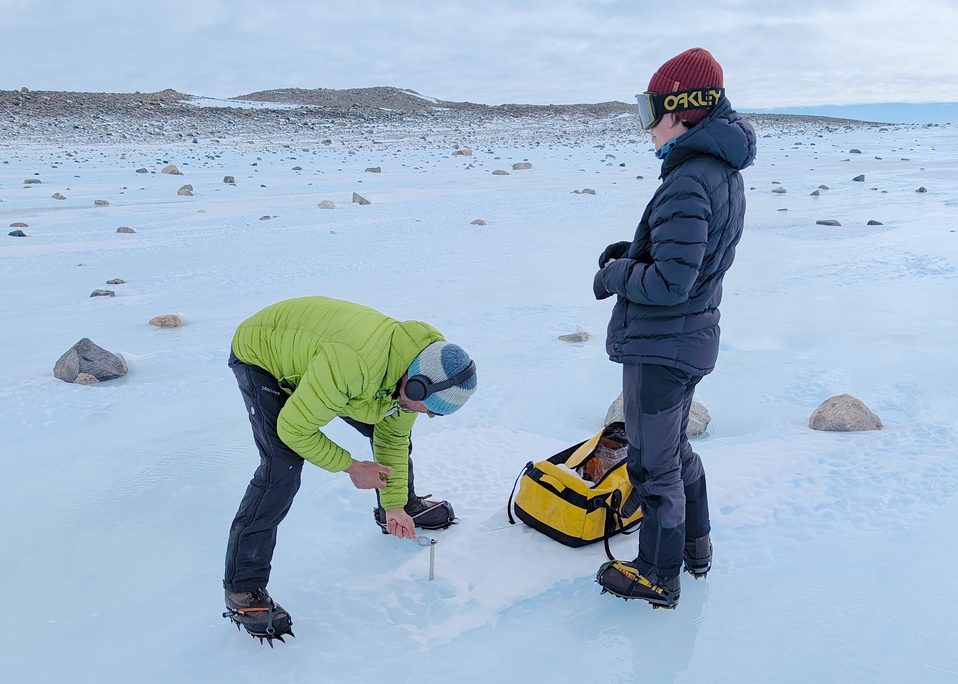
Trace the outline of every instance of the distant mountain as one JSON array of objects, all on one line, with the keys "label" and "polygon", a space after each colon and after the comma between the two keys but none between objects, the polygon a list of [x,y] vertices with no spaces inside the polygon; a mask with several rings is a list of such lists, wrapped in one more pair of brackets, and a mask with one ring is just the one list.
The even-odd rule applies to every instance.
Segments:
[{"label": "distant mountain", "polygon": [[557,105],[532,105],[518,104],[488,105],[466,102],[447,101],[421,95],[413,90],[385,86],[379,87],[344,89],[312,89],[290,88],[259,91],[231,98],[235,101],[250,101],[279,103],[321,107],[343,111],[351,109],[382,109],[405,113],[426,113],[439,110],[471,111],[481,113],[533,114],[538,113],[578,113],[605,116],[631,112],[632,106],[622,102],[616,102]]}]

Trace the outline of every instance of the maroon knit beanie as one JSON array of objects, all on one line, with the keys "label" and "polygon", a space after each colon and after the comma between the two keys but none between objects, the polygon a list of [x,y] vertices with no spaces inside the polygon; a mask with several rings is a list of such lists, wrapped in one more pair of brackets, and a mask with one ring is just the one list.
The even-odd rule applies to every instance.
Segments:
[{"label": "maroon knit beanie", "polygon": [[[708,87],[724,88],[724,84],[722,67],[707,50],[700,48],[693,48],[683,52],[664,63],[653,75],[649,83],[648,91],[657,94],[665,94],[677,91]],[[692,125],[696,124],[706,117],[709,110],[700,108],[676,112],[678,117]]]}]

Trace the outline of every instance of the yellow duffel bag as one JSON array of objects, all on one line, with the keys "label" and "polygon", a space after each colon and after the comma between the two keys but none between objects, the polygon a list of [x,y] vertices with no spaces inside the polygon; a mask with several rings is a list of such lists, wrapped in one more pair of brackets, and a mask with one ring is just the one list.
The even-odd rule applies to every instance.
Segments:
[{"label": "yellow duffel bag", "polygon": [[627,443],[623,422],[615,422],[607,426],[590,439],[573,446],[545,460],[527,463],[517,479],[507,506],[509,522],[515,524],[513,514],[526,524],[553,539],[571,547],[577,547],[603,540],[609,557],[608,539],[616,534],[632,530],[641,522],[642,510],[640,506],[630,517],[622,518],[621,507],[633,490],[627,473],[625,454]]}]

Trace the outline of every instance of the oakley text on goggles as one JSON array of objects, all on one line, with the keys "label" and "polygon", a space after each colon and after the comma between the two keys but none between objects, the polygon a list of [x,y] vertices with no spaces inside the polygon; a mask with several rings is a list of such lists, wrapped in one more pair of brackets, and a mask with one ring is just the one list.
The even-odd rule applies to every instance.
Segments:
[{"label": "oakley text on goggles", "polygon": [[657,94],[646,92],[636,95],[640,125],[647,130],[655,126],[665,114],[699,108],[707,108],[712,107],[719,103],[725,92],[723,88],[700,88],[680,91],[664,94]]}]

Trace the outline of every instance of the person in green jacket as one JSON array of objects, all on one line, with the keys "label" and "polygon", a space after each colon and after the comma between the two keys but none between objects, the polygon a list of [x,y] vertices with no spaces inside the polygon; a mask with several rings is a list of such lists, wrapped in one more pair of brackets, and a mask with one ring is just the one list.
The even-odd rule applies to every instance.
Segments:
[{"label": "person in green jacket", "polygon": [[[290,614],[273,601],[266,590],[278,526],[291,508],[305,460],[330,472],[346,472],[355,488],[376,490],[378,503],[373,515],[384,533],[414,540],[416,527],[439,530],[455,522],[452,506],[446,501],[432,501],[415,495],[411,455],[411,430],[418,413],[433,417],[457,411],[477,388],[475,364],[463,349],[447,342],[437,329],[420,321],[397,321],[371,308],[345,301],[316,296],[286,300],[267,307],[240,324],[232,340],[229,362],[242,394],[261,459],[230,528],[224,584],[228,617],[254,636],[271,640],[292,633]],[[338,416],[370,439],[373,460],[358,460],[320,430]]]}]

